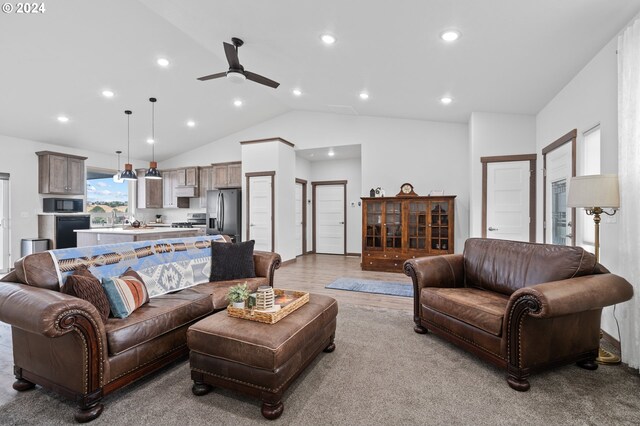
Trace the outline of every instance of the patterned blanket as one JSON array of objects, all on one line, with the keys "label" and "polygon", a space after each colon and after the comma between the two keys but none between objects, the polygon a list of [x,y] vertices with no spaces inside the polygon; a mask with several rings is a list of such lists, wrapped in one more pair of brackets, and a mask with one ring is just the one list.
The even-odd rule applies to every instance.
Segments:
[{"label": "patterned blanket", "polygon": [[62,286],[68,276],[74,273],[76,269],[86,266],[99,279],[119,276],[130,267],[139,274],[145,282],[150,298],[189,287],[209,281],[211,265],[211,241],[224,241],[223,237],[216,235],[206,236],[135,242],[53,250],[49,251],[54,261],[58,275],[59,283]]}]

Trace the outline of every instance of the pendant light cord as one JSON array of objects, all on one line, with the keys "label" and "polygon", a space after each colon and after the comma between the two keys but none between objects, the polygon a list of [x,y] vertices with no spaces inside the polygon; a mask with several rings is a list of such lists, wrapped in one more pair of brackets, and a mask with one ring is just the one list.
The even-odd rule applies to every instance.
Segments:
[{"label": "pendant light cord", "polygon": [[152,161],[156,162],[155,161],[155,112],[155,101],[152,101],[152,141],[153,139],[152,148]]},{"label": "pendant light cord", "polygon": [[129,165],[130,161],[130,114],[131,113],[127,114],[127,118],[128,122],[127,127],[127,138],[128,142],[127,155],[127,162]]}]

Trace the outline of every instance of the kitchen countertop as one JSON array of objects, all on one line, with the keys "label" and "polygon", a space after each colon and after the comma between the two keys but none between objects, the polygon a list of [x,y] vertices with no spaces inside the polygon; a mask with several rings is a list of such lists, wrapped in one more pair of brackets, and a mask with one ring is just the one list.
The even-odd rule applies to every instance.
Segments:
[{"label": "kitchen countertop", "polygon": [[40,216],[90,216],[90,213],[84,212],[78,212],[70,213],[62,212],[58,212],[46,213],[42,212],[37,214]]},{"label": "kitchen countertop", "polygon": [[112,228],[101,228],[97,227],[97,228],[75,230],[74,232],[81,233],[106,234],[133,235],[140,235],[158,233],[168,234],[169,233],[181,233],[199,231],[197,228],[180,228],[160,227],[134,228],[130,228],[124,229],[120,227]]}]

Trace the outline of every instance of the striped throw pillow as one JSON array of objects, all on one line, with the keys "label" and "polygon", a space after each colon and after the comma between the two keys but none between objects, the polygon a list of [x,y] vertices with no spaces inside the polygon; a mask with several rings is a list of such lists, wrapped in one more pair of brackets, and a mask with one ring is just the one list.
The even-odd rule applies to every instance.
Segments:
[{"label": "striped throw pillow", "polygon": [[134,277],[128,275],[124,275],[119,277],[103,278],[102,285],[106,294],[113,316],[117,318],[125,318],[138,308],[149,301],[147,290],[145,284],[140,280]]}]

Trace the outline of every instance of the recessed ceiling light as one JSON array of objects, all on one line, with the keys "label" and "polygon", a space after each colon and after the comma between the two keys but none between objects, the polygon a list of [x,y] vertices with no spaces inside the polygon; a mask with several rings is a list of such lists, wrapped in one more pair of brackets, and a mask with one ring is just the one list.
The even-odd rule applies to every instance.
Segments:
[{"label": "recessed ceiling light", "polygon": [[332,35],[328,34],[323,34],[321,37],[321,39],[325,44],[330,45],[334,44],[336,42],[336,38]]},{"label": "recessed ceiling light", "polygon": [[69,118],[65,116],[58,116],[57,119],[59,122],[64,123],[68,122],[69,120]]},{"label": "recessed ceiling light", "polygon": [[233,105],[237,107],[241,107],[243,105],[243,101],[239,99],[235,99],[237,100],[234,100]]},{"label": "recessed ceiling light", "polygon": [[147,141],[148,144],[153,144],[155,142],[154,139],[150,138],[148,138]]},{"label": "recessed ceiling light", "polygon": [[461,34],[459,31],[455,30],[448,30],[441,33],[440,36],[441,39],[447,42],[452,42],[457,40],[460,38]]},{"label": "recessed ceiling light", "polygon": [[302,95],[302,91],[299,89],[297,88],[292,91],[293,95],[297,96],[301,96]]},{"label": "recessed ceiling light", "polygon": [[104,90],[103,92],[102,90],[102,95],[107,98],[112,98],[114,96],[114,92],[110,90]]},{"label": "recessed ceiling light", "polygon": [[335,154],[336,153],[332,150],[331,149],[328,153],[328,156],[333,157]]},{"label": "recessed ceiling light", "polygon": [[165,58],[161,58],[157,59],[157,64],[162,67],[168,67],[169,65],[169,60]]},{"label": "recessed ceiling light", "polygon": [[440,98],[440,102],[445,105],[452,103],[453,99],[453,98],[447,96]]},{"label": "recessed ceiling light", "polygon": [[369,98],[369,94],[366,92],[361,92],[359,95],[360,99],[365,100],[367,100]]},{"label": "recessed ceiling light", "polygon": [[194,121],[190,120],[188,121],[186,122],[188,123],[186,123],[188,127],[195,127],[195,123],[196,124]]}]

